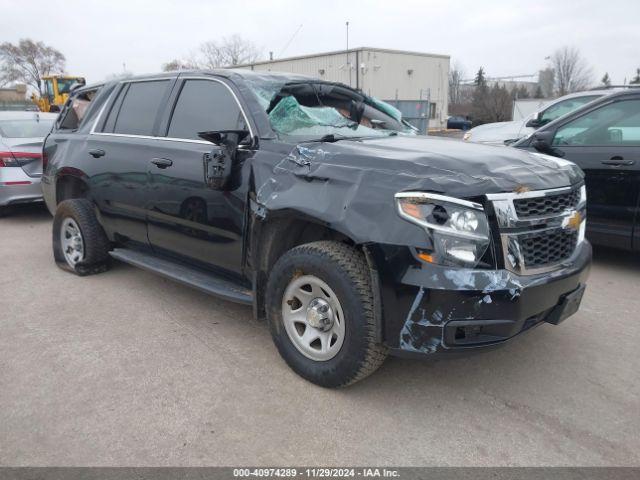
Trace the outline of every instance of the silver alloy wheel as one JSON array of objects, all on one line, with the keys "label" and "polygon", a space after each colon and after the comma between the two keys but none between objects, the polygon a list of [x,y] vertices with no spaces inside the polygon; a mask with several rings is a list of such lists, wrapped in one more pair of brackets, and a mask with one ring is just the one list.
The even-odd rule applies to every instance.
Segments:
[{"label": "silver alloy wheel", "polygon": [[341,349],[345,336],[345,319],[341,305],[335,293],[325,282],[312,275],[305,275],[294,278],[289,284],[284,293],[282,303],[282,316],[286,332],[296,349],[306,357],[316,361],[327,361],[333,358]]},{"label": "silver alloy wheel", "polygon": [[73,268],[80,261],[84,259],[84,242],[81,231],[74,219],[68,217],[63,220],[61,227],[60,235],[61,249],[68,264]]}]

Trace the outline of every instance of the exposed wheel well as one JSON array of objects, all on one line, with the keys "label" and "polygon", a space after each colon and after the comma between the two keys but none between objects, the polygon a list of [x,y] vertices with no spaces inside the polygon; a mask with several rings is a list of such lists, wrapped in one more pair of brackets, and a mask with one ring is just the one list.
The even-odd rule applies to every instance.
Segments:
[{"label": "exposed wheel well", "polygon": [[[324,240],[331,240],[349,245],[363,253],[369,265],[375,290],[374,297],[376,304],[376,319],[380,327],[380,300],[377,270],[372,257],[365,248],[354,243],[352,239],[337,231],[325,225],[303,218],[286,217],[274,219],[267,222],[259,222],[252,231],[249,255],[251,266],[255,273],[254,284],[255,292],[254,313],[257,318],[262,319],[266,318],[264,297],[268,276],[273,266],[282,255],[294,247],[307,243]],[[380,334],[380,330],[376,333]]]},{"label": "exposed wheel well", "polygon": [[59,178],[56,183],[56,204],[58,204],[65,200],[80,198],[85,198],[88,190],[88,188],[84,181],[73,176],[67,175]]}]

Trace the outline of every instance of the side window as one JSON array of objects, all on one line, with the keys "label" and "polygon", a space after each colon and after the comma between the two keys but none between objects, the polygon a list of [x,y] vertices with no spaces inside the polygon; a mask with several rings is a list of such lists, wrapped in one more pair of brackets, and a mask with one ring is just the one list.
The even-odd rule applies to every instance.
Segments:
[{"label": "side window", "polygon": [[592,111],[566,124],[558,129],[553,141],[553,145],[582,146],[606,146],[610,145],[627,146],[640,146],[640,99],[614,102]]},{"label": "side window", "polygon": [[199,139],[197,132],[208,131],[242,129],[248,128],[237,101],[226,86],[216,81],[208,80],[185,80],[172,114],[167,136],[172,138]]},{"label": "side window", "polygon": [[74,130],[78,128],[85,116],[87,109],[99,91],[99,88],[83,91],[72,96],[57,119],[57,125],[59,129],[63,129]]},{"label": "side window", "polygon": [[125,90],[123,88],[114,103],[105,124],[103,131],[108,132],[137,135],[152,135],[155,121],[163,99],[170,82],[169,80],[161,80],[157,81],[131,82]]},{"label": "side window", "polygon": [[598,98],[599,98],[598,94],[593,96],[583,96],[565,100],[553,105],[544,110],[540,118],[541,125],[546,124],[566,114],[571,112],[588,103]]}]

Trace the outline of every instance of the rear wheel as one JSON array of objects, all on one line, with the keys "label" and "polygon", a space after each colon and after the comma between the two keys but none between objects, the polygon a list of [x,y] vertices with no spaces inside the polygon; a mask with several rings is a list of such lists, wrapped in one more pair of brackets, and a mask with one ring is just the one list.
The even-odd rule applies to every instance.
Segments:
[{"label": "rear wheel", "polygon": [[61,202],[57,207],[53,225],[53,251],[56,262],[61,268],[68,270],[79,275],[85,275],[102,272],[108,268],[109,256],[109,243],[104,231],[98,222],[94,212],[92,203],[85,199],[74,199]]},{"label": "rear wheel", "polygon": [[351,247],[337,242],[321,241],[296,247],[282,256],[272,269],[267,286],[267,314],[272,337],[282,357],[293,370],[304,378],[323,387],[341,387],[357,382],[374,372],[386,358],[386,349],[375,341],[375,330],[373,298],[369,268],[362,253]]}]

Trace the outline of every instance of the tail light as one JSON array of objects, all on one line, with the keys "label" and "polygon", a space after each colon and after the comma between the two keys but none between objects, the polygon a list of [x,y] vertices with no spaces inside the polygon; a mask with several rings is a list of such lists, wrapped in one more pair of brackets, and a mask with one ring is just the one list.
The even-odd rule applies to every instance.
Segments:
[{"label": "tail light", "polygon": [[17,161],[13,156],[11,152],[0,152],[0,168],[5,167],[15,167],[19,166]]},{"label": "tail light", "polygon": [[0,152],[0,168],[5,167],[19,167],[26,163],[35,159],[39,159],[43,156],[39,153],[19,152]]},{"label": "tail light", "polygon": [[45,170],[48,163],[48,156],[45,150],[43,148],[42,155],[42,166],[43,174]]}]

